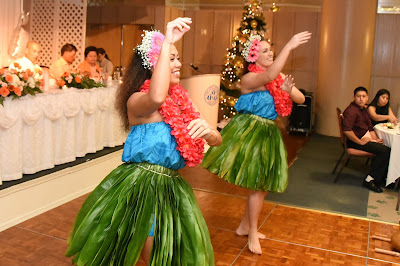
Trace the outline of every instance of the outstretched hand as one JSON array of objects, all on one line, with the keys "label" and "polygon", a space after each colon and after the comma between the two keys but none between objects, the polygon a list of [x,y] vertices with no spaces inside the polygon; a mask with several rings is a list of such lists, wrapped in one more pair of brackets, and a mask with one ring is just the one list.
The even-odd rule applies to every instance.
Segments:
[{"label": "outstretched hand", "polygon": [[294,80],[294,78],[290,75],[286,75],[283,83],[281,86],[281,89],[289,93],[290,94],[294,85],[295,85]]},{"label": "outstretched hand", "polygon": [[168,23],[166,28],[165,37],[164,41],[165,41],[170,44],[174,44],[177,41],[182,38],[182,37],[190,28],[189,24],[193,23],[192,22],[191,18],[186,17],[180,18],[182,17],[178,17],[178,18]]},{"label": "outstretched hand", "polygon": [[311,37],[312,33],[308,32],[309,31],[305,31],[294,35],[291,39],[287,44],[291,50],[296,48],[300,45],[308,42],[308,41]]},{"label": "outstretched hand", "polygon": [[187,128],[189,131],[189,135],[193,138],[202,138],[208,134],[209,134],[213,131],[212,130],[210,126],[204,119],[198,118],[199,119],[192,120],[189,124]]}]

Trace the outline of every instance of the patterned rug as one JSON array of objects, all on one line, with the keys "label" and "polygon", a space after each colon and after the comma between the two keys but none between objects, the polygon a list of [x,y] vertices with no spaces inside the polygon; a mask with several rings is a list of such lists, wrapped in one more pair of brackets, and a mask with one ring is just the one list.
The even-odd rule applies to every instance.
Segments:
[{"label": "patterned rug", "polygon": [[384,193],[378,193],[370,192],[369,195],[367,215],[367,218],[398,224],[400,219],[400,211],[396,211],[396,206],[398,194],[399,193],[391,189],[384,189]]}]

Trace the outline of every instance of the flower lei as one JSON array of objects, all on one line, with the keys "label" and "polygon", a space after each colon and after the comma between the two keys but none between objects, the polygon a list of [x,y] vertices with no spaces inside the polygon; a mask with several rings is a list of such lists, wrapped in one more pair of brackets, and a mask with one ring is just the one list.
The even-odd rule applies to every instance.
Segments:
[{"label": "flower lei", "polygon": [[[292,110],[292,101],[290,96],[289,93],[281,89],[281,87],[284,81],[280,74],[278,77],[267,84],[265,86],[273,98],[275,105],[275,109],[279,116],[289,116]],[[260,73],[264,72],[264,69],[263,69],[257,65],[253,64],[249,64],[248,71],[256,73]]]},{"label": "flower lei", "polygon": [[258,53],[261,47],[260,40],[261,42],[261,36],[259,35],[251,35],[244,45],[244,49],[242,51],[242,55],[244,59],[248,62],[255,62],[258,58]]},{"label": "flower lei", "polygon": [[142,64],[144,68],[149,70],[152,68],[154,68],[158,60],[161,51],[161,47],[164,40],[164,35],[158,31],[144,31],[144,34],[142,34],[143,39],[141,44],[139,45],[135,48],[138,52],[140,55],[142,59]]},{"label": "flower lei", "polygon": [[[203,157],[204,145],[204,140],[201,138],[197,138],[193,139],[188,133],[187,125],[193,120],[199,118],[200,114],[194,110],[192,103],[186,90],[178,84],[170,87],[169,90],[169,94],[164,102],[159,109],[160,114],[163,116],[164,120],[171,128],[171,133],[175,138],[177,145],[177,149],[185,161],[187,166],[193,167],[201,163]],[[150,80],[146,80],[143,86],[141,87],[140,92],[148,93],[150,84]]]}]

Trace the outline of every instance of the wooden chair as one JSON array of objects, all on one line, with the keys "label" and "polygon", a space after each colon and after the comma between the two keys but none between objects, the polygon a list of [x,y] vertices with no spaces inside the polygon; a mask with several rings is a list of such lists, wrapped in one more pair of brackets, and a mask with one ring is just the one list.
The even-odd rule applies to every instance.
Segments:
[{"label": "wooden chair", "polygon": [[347,147],[347,139],[343,131],[343,115],[340,109],[336,108],[337,113],[337,117],[339,126],[341,143],[343,150],[343,151],[332,172],[334,175],[340,163],[342,163],[342,165],[336,176],[334,180],[335,184],[337,182],[342,171],[344,167],[348,165],[350,158],[355,157],[365,157],[369,159],[374,157],[375,155],[371,153],[356,149]]}]

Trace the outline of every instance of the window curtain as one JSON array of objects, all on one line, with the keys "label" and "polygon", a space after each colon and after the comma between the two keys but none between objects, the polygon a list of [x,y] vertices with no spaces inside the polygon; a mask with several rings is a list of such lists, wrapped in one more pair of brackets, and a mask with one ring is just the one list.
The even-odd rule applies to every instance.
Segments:
[{"label": "window curtain", "polygon": [[0,22],[0,67],[4,67],[9,65],[11,63],[11,59],[8,54],[8,48],[12,34],[14,30],[17,26],[21,13],[21,1],[15,0],[1,0],[2,12],[1,11]]}]

